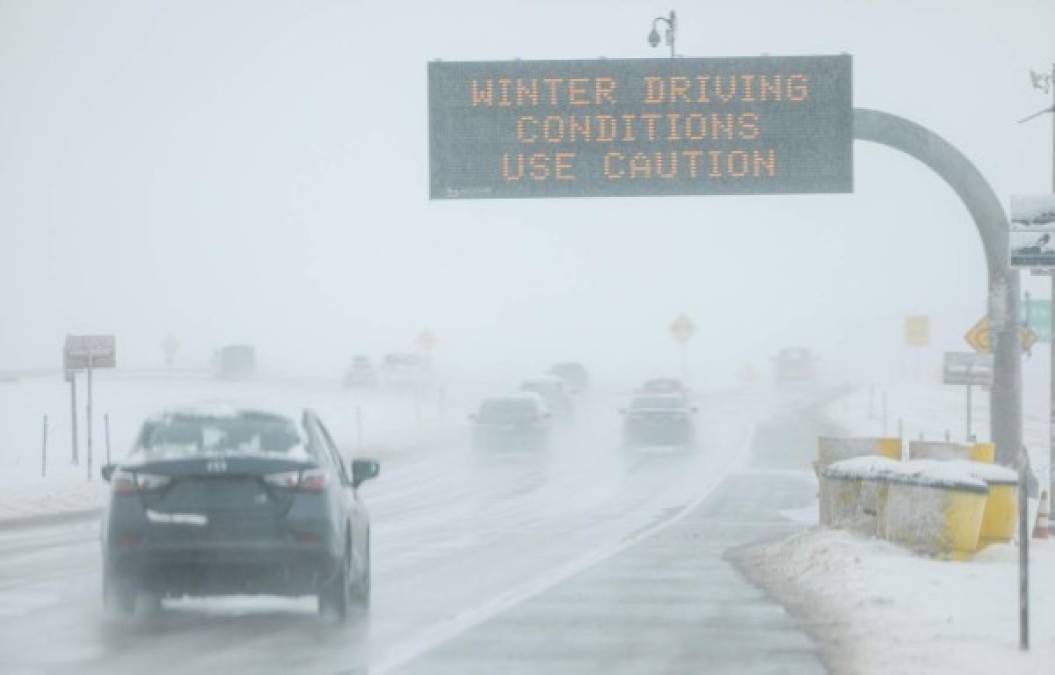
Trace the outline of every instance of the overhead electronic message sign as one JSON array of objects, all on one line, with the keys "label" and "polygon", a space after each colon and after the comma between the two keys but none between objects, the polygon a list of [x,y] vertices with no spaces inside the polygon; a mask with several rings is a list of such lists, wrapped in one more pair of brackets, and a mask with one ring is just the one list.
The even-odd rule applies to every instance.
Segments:
[{"label": "overhead electronic message sign", "polygon": [[852,192],[852,106],[851,59],[850,55],[776,57],[643,59],[564,61],[433,62],[428,65],[430,159],[430,196],[434,199],[706,194],[821,193]]}]

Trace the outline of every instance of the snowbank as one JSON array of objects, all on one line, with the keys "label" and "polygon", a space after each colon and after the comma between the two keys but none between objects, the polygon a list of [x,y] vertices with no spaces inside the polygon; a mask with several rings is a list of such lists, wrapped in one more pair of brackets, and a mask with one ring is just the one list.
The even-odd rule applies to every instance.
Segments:
[{"label": "snowbank", "polygon": [[1050,675],[1055,667],[1055,540],[1032,542],[1032,621],[1033,651],[1021,654],[1017,647],[1017,547],[992,545],[967,564],[943,562],[916,556],[893,544],[839,530],[813,529],[780,543],[740,551],[737,560],[743,570],[798,615],[824,647],[826,659],[834,672],[868,675],[999,673],[1006,675]]}]

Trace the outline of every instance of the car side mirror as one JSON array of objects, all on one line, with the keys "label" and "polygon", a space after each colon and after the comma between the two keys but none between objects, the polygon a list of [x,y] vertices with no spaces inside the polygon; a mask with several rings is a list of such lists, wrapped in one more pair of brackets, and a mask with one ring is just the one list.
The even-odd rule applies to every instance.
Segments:
[{"label": "car side mirror", "polygon": [[352,463],[352,487],[357,488],[365,481],[375,478],[380,472],[380,462],[370,459],[355,459]]},{"label": "car side mirror", "polygon": [[114,471],[116,467],[112,464],[105,464],[100,469],[100,473],[104,481],[109,482]]}]

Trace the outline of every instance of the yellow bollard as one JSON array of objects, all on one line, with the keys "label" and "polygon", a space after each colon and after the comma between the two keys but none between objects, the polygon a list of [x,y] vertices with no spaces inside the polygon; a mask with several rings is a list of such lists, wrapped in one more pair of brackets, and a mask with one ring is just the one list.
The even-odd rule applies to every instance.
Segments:
[{"label": "yellow bollard", "polygon": [[902,458],[902,439],[894,437],[892,438],[881,438],[877,439],[878,449],[878,455],[900,461]]},{"label": "yellow bollard", "polygon": [[991,443],[974,443],[971,448],[970,453],[970,460],[990,464],[994,463],[995,457],[995,446]]},{"label": "yellow bollard", "polygon": [[984,514],[989,495],[983,493],[955,490],[950,490],[945,510],[945,529],[943,535],[943,542],[946,547],[958,552],[968,553],[978,550]]},{"label": "yellow bollard", "polygon": [[1017,522],[1017,484],[999,484],[990,482],[990,493],[984,510],[979,540],[979,548],[995,543],[1007,543],[1012,540]]}]

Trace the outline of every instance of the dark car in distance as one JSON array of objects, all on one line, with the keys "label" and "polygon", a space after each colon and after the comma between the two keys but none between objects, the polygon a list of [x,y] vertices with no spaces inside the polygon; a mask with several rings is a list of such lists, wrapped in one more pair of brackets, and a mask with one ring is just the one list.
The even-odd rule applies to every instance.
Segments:
[{"label": "dark car in distance", "polygon": [[774,376],[777,384],[793,384],[810,382],[816,378],[817,359],[808,349],[800,347],[790,347],[781,350],[774,359]]},{"label": "dark car in distance", "polygon": [[590,382],[589,374],[586,369],[581,363],[573,362],[562,362],[553,364],[550,369],[549,373],[562,379],[571,393],[578,394],[585,392],[589,388]]},{"label": "dark car in distance", "polygon": [[634,397],[629,407],[620,411],[624,417],[623,430],[624,445],[628,447],[647,446],[675,446],[690,447],[694,444],[695,434],[693,416],[698,410],[688,405],[684,396],[680,394],[642,393]]},{"label": "dark car in distance", "polygon": [[379,380],[377,372],[367,355],[356,355],[353,359],[352,364],[346,372],[344,378],[344,386],[347,389],[360,388],[373,388],[377,386]]},{"label": "dark car in distance", "polygon": [[536,394],[526,392],[518,394],[489,398],[482,401],[477,412],[470,415],[473,425],[473,441],[476,448],[485,450],[520,449],[536,450],[545,448],[549,439],[551,423],[551,415],[542,398]]},{"label": "dark car in distance", "polygon": [[352,607],[370,604],[370,529],[368,515],[358,494],[359,485],[378,474],[381,466],[374,460],[356,459],[347,467],[326,427],[312,411],[302,410],[288,416],[250,408],[214,407],[171,410],[145,420],[132,450],[123,462],[103,466],[102,475],[111,484],[111,496],[102,521],[103,595],[107,608],[126,615],[134,612],[138,595],[156,598],[236,594],[317,595],[319,612],[343,619]]}]

